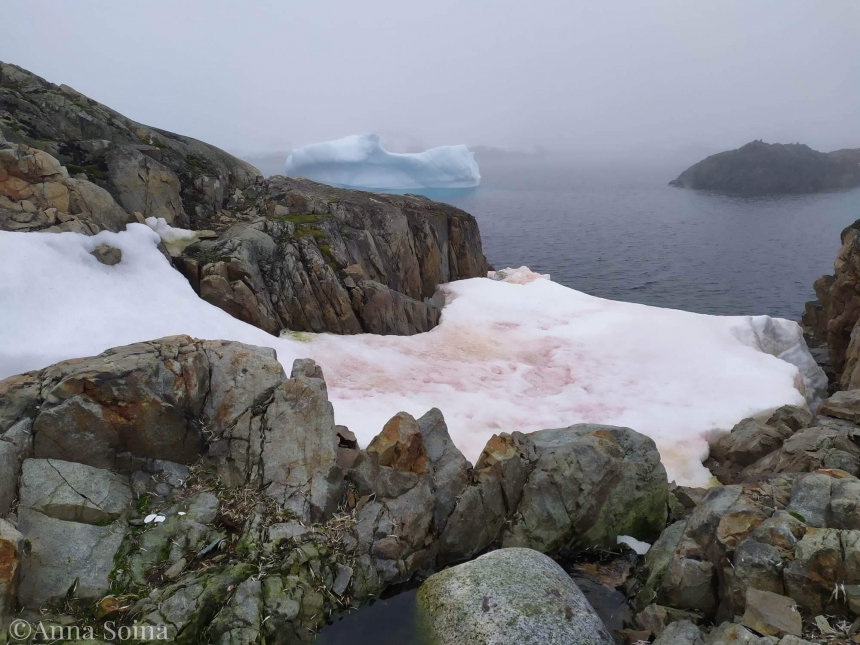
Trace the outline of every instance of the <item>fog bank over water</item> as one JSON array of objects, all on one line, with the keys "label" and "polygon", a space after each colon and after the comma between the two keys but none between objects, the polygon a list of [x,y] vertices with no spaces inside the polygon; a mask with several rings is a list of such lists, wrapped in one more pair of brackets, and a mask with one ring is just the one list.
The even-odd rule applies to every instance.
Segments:
[{"label": "fog bank over water", "polygon": [[[583,0],[546,0],[528,3],[510,0],[403,2],[381,0],[304,3],[153,0],[146,3],[111,3],[89,0],[63,4],[41,0],[5,0],[0,60],[18,64],[56,83],[65,83],[139,121],[202,139],[246,156],[276,152],[352,134],[377,132],[388,150],[403,152],[456,143],[524,150],[540,149],[643,159],[672,153],[691,163],[712,152],[761,138],[773,142],[804,142],[821,151],[860,146],[860,41],[860,2],[835,0],[824,3],[780,0],[692,3],[686,0],[604,3]],[[50,38],[51,47],[41,45],[33,33]]]}]

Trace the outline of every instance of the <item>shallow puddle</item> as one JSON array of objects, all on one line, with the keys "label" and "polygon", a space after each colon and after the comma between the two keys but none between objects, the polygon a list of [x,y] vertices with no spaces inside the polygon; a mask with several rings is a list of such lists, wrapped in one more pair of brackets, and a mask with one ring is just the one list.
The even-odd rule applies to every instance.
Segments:
[{"label": "shallow puddle", "polygon": [[412,589],[387,598],[381,598],[350,613],[336,616],[331,624],[325,626],[315,641],[315,645],[425,645],[417,631],[414,618],[417,589]]}]

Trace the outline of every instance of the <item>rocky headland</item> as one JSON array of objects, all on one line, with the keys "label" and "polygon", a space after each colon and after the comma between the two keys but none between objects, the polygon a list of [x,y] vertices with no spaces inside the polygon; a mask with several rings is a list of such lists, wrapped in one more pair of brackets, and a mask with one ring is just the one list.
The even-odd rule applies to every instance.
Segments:
[{"label": "rocky headland", "polygon": [[[803,318],[831,378],[832,395],[815,410],[784,405],[766,418],[747,418],[711,444],[712,488],[689,488],[669,482],[654,441],[632,428],[587,424],[523,433],[512,427],[491,437],[474,464],[467,460],[448,432],[443,409],[431,409],[419,417],[395,410],[365,448],[335,419],[323,370],[311,360],[298,359],[286,374],[274,350],[231,341],[168,336],[70,360],[0,380],[0,643],[23,642],[8,630],[15,619],[44,626],[90,628],[104,639],[106,624],[131,628],[129,642],[247,644],[312,642],[328,620],[403,584],[418,584],[416,628],[429,643],[612,643],[793,645],[860,642],[860,336],[859,222],[844,231],[834,275],[822,277]],[[201,297],[265,331],[406,334],[428,331],[439,321],[438,284],[487,274],[477,224],[469,214],[423,198],[344,191],[300,179],[262,178],[253,168],[204,143],[141,126],[63,86],[57,87],[12,65],[0,64],[0,230],[42,234],[67,231],[91,235],[155,217],[198,231],[193,245],[164,251]],[[120,250],[104,244],[92,251],[100,263],[122,266]]]},{"label": "rocky headland", "polygon": [[759,140],[751,142],[737,149],[712,155],[690,167],[668,185],[679,187],[707,190],[748,197],[787,194],[810,193],[860,186],[860,149],[848,149],[825,153],[816,151],[803,144],[769,144]]},{"label": "rocky headland", "polygon": [[254,167],[206,143],[136,123],[64,85],[56,86],[18,67],[0,62],[0,230],[92,233],[123,230],[126,224],[159,217],[171,225],[198,231],[198,242],[185,250],[177,249],[175,264],[202,298],[236,317],[275,335],[284,330],[347,334],[366,333],[407,335],[430,330],[438,323],[441,303],[432,299],[439,283],[484,275],[491,268],[484,257],[475,218],[461,210],[417,196],[378,195],[335,188],[305,180],[273,177],[265,181]]}]

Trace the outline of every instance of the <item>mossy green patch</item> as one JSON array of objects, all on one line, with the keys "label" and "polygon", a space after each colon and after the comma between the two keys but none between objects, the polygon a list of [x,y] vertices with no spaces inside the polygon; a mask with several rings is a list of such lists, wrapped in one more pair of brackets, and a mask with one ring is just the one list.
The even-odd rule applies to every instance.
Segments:
[{"label": "mossy green patch", "polygon": [[210,247],[204,246],[198,242],[189,246],[184,249],[184,256],[196,260],[201,268],[206,265],[221,262],[229,262],[232,258],[230,256]]},{"label": "mossy green patch", "polygon": [[191,169],[192,175],[199,175],[201,174],[219,178],[220,174],[217,167],[211,162],[209,160],[194,154],[188,154],[186,160]]},{"label": "mossy green patch", "polygon": [[150,508],[151,504],[151,499],[149,493],[142,493],[138,498],[135,506],[135,510],[140,514],[144,514],[148,512]]},{"label": "mossy green patch", "polygon": [[308,332],[300,332],[288,330],[284,330],[281,335],[282,338],[288,338],[292,340],[300,342],[309,343],[313,341],[314,335]]},{"label": "mossy green patch", "polygon": [[292,223],[298,226],[315,225],[325,219],[333,217],[327,213],[322,214],[312,213],[288,213],[290,214],[278,215],[270,215],[268,219]]},{"label": "mossy green patch", "polygon": [[165,143],[158,139],[153,137],[149,137],[139,136],[139,139],[143,144],[153,146],[162,149],[167,147]]},{"label": "mossy green patch", "polygon": [[72,175],[84,173],[91,179],[107,180],[109,177],[107,170],[107,166],[103,163],[99,164],[90,164],[83,166],[71,163],[67,163],[65,166],[68,172]]}]

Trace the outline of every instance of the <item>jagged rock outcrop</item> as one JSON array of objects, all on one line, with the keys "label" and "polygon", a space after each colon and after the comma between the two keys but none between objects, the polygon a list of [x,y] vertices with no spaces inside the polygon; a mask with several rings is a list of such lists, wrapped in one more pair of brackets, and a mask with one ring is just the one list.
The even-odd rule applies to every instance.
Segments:
[{"label": "jagged rock outcrop", "polygon": [[860,186],[860,150],[841,150],[829,153],[818,152],[803,144],[768,144],[758,140],[749,143],[738,149],[715,154],[688,168],[676,179],[670,182],[671,186],[710,190],[746,196],[805,193]]},{"label": "jagged rock outcrop", "polygon": [[723,485],[757,480],[778,473],[805,473],[820,469],[838,469],[860,477],[860,428],[853,422],[860,417],[860,401],[853,390],[839,392],[822,402],[814,419],[806,410],[790,406],[781,407],[764,424],[751,418],[742,421],[727,435],[720,438],[712,444],[710,457],[705,463]]},{"label": "jagged rock outcrop", "polygon": [[[193,341],[188,337],[179,336],[110,350],[97,357],[66,361],[42,370],[10,378],[0,383],[0,432],[25,419],[32,421],[33,452],[36,458],[61,459],[126,473],[137,470],[146,459],[165,459],[181,463],[191,463],[199,458],[204,444],[204,430],[220,436],[256,399],[267,397],[283,379],[283,371],[272,350],[221,341]],[[254,367],[238,389],[233,370],[247,366]]]},{"label": "jagged rock outcrop", "polygon": [[335,423],[321,369],[311,361],[297,360],[288,379],[272,350],[223,341],[201,341],[179,336],[131,345],[0,381],[0,444],[14,447],[13,463],[22,463],[20,483],[12,481],[11,497],[20,501],[8,527],[0,523],[0,591],[6,620],[17,602],[25,612],[91,613],[143,626],[167,625],[169,639],[180,643],[211,642],[308,642],[332,610],[361,602],[388,587],[510,541],[543,551],[614,544],[619,529],[645,539],[660,532],[665,522],[668,485],[653,442],[627,428],[587,426],[494,437],[473,469],[450,439],[441,411],[432,410],[417,420],[402,412],[394,416],[365,450],[359,449],[349,430]]},{"label": "jagged rock outcrop", "polygon": [[497,541],[504,547],[527,547],[550,553],[563,549],[572,551],[596,547],[612,548],[618,534],[633,534],[645,539],[656,537],[665,525],[667,516],[667,476],[652,440],[629,429],[580,423],[568,428],[539,431],[526,435],[520,433],[504,434],[492,437],[479,458],[471,477],[473,484],[461,494],[441,536],[440,562],[448,562],[466,559]]},{"label": "jagged rock outcrop", "polygon": [[75,232],[91,235],[102,230],[123,231],[127,223],[139,220],[121,208],[107,191],[86,180],[71,177],[59,161],[44,151],[22,144],[7,143],[0,132],[0,230],[14,231]]},{"label": "jagged rock outcrop", "polygon": [[202,298],[240,319],[274,334],[284,330],[348,334],[363,333],[408,335],[432,329],[439,321],[441,303],[432,298],[440,284],[455,280],[485,276],[490,267],[483,255],[476,219],[462,210],[418,196],[383,195],[335,188],[302,179],[274,177],[245,194],[256,194],[251,206],[241,214],[242,219],[214,241],[190,246],[176,264]]},{"label": "jagged rock outcrop", "polygon": [[53,460],[29,459],[24,462],[18,513],[18,529],[29,544],[30,552],[23,562],[18,600],[23,605],[36,608],[49,601],[60,602],[73,591],[75,597],[86,602],[94,602],[104,596],[110,588],[110,574],[114,567],[114,557],[125,537],[126,525],[120,518],[131,504],[132,497],[128,479],[108,471],[80,464]]},{"label": "jagged rock outcrop", "polygon": [[637,598],[639,606],[653,602],[677,608],[695,610],[721,620],[745,613],[751,589],[790,597],[808,618],[826,611],[831,614],[857,614],[855,589],[860,589],[860,545],[856,514],[856,496],[860,480],[840,470],[821,470],[811,473],[774,475],[757,482],[714,488],[687,519],[668,528],[646,557],[645,582]]},{"label": "jagged rock outcrop", "polygon": [[802,321],[804,325],[815,338],[826,344],[837,384],[843,389],[860,388],[860,332],[854,333],[860,314],[860,220],[842,230],[841,245],[834,263],[834,274],[822,276],[815,281],[814,286],[817,301],[807,302]]},{"label": "jagged rock outcrop", "polygon": [[438,286],[448,281],[484,276],[490,268],[482,252],[480,235],[474,218],[458,209],[417,196],[382,195],[338,189],[304,180],[275,177],[265,181],[254,167],[208,144],[137,123],[63,85],[56,86],[18,67],[0,62],[0,231],[72,231],[91,235],[101,230],[120,231],[129,223],[156,216],[177,227],[220,232],[218,239],[193,246],[176,264],[202,298],[244,321],[277,335],[281,330],[341,333],[414,334],[432,329],[439,322],[441,302],[433,298]]},{"label": "jagged rock outcrop", "polygon": [[256,184],[261,177],[259,171],[250,165],[215,147],[197,140],[140,124],[64,85],[55,85],[17,66],[0,62],[0,136],[12,143],[39,149],[58,159],[75,181],[86,179],[104,189],[129,213],[138,212],[144,217],[163,217],[170,223],[186,228],[207,229],[223,226],[243,199],[241,191]]},{"label": "jagged rock outcrop", "polygon": [[735,480],[739,482],[762,477],[773,473],[794,472],[809,472],[819,469],[839,469],[860,477],[860,429],[852,423],[825,417],[817,417],[813,425],[798,432],[784,442],[780,448],[770,453],[743,469]]}]

